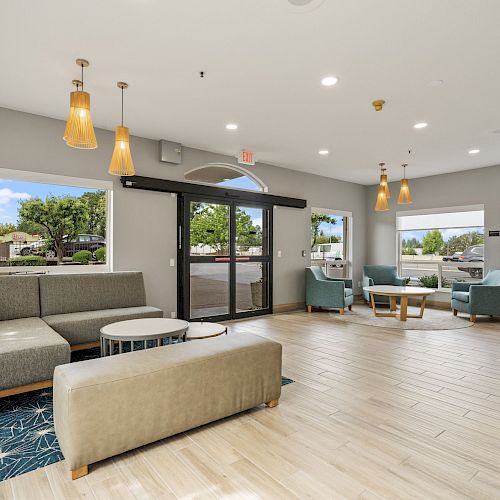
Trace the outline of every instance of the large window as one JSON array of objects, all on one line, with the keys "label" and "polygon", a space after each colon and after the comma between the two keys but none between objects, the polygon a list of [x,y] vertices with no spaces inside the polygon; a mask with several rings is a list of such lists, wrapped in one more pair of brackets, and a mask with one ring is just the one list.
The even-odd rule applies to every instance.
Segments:
[{"label": "large window", "polygon": [[352,220],[350,216],[336,211],[327,209],[313,208],[311,214],[311,266],[321,266],[329,277],[348,277],[350,272],[349,243],[349,226]]},{"label": "large window", "polygon": [[[85,181],[75,180],[76,185],[67,185],[54,182],[64,180],[55,176],[44,176],[33,174],[37,181],[27,180],[27,173],[22,173],[16,178],[14,173],[10,178],[0,178],[0,272],[12,272],[21,271],[26,268],[56,266],[60,271],[81,270],[84,265],[85,269],[102,270],[109,269],[108,249],[109,245],[109,183],[101,182],[102,187],[96,187],[96,181],[88,181],[89,187],[84,186]],[[70,178],[64,178],[68,184],[72,182]]]},{"label": "large window", "polygon": [[441,289],[450,289],[454,281],[473,282],[481,280],[483,276],[484,258],[484,209],[479,207],[472,209],[443,210],[439,213],[404,214],[400,212],[397,217],[399,260],[399,269],[402,276],[407,278],[410,285]]}]

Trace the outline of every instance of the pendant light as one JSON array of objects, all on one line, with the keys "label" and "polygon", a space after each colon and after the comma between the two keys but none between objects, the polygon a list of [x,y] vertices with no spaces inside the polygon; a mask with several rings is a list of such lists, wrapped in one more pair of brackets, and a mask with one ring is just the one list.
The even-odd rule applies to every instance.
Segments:
[{"label": "pendant light", "polygon": [[[387,177],[384,173],[385,171],[384,167],[385,163],[380,163],[379,165],[381,168],[382,173],[379,186],[378,185],[378,190],[375,208],[375,211],[385,211],[389,210],[388,197],[387,195],[388,191],[387,181]],[[385,186],[383,183],[383,177],[385,177]]]},{"label": "pendant light", "polygon": [[84,91],[83,74],[83,68],[89,66],[89,61],[82,59],[77,59],[76,64],[81,67],[81,80],[73,80],[73,83],[78,89],[70,94],[70,110],[63,138],[70,147],[81,149],[93,149],[97,148],[97,143],[92,121],[90,110],[90,95]]},{"label": "pendant light", "polygon": [[124,82],[117,82],[117,87],[121,89],[121,109],[122,115],[121,126],[116,127],[115,145],[108,172],[112,175],[121,176],[131,176],[135,175],[135,170],[131,154],[129,140],[129,129],[123,126],[123,103],[124,89],[128,88],[128,84]]},{"label": "pendant light", "polygon": [[384,169],[385,163],[380,163],[379,166],[381,167],[380,184],[384,189],[386,194],[386,198],[389,199],[390,197],[390,192],[388,184],[388,177],[386,173],[385,174],[386,170],[385,167]]},{"label": "pendant light", "polygon": [[408,181],[406,178],[406,168],[407,164],[403,164],[402,166],[404,170],[404,174],[403,179],[401,179],[400,191],[398,199],[398,204],[411,204],[412,202]]}]

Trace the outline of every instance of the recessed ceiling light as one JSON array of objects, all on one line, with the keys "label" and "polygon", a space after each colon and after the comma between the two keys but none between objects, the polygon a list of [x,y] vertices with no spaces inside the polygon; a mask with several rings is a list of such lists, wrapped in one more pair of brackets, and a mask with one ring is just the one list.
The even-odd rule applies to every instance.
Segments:
[{"label": "recessed ceiling light", "polygon": [[425,122],[418,122],[420,123],[416,123],[414,126],[415,129],[422,129],[427,127],[429,125]]},{"label": "recessed ceiling light", "polygon": [[226,124],[226,129],[230,130],[234,130],[238,129],[238,125],[233,123]]},{"label": "recessed ceiling light", "polygon": [[332,76],[328,76],[326,77],[325,77],[321,80],[321,84],[324,86],[331,86],[335,85],[338,81],[338,80],[336,77]]},{"label": "recessed ceiling light", "polygon": [[328,155],[329,153],[329,151],[325,149],[323,150],[321,150],[317,153],[320,155]]},{"label": "recessed ceiling light", "polygon": [[478,149],[472,149],[467,152],[472,155],[479,153],[481,151]]}]

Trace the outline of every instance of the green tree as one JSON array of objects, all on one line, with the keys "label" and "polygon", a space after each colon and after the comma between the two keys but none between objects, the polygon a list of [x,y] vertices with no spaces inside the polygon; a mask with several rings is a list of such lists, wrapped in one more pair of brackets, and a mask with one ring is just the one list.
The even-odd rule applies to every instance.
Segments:
[{"label": "green tree", "polygon": [[431,254],[442,253],[444,246],[444,240],[442,234],[440,230],[435,229],[427,232],[423,238],[422,243],[422,253],[426,255]]},{"label": "green tree", "polygon": [[16,231],[16,227],[14,224],[8,223],[0,223],[0,236]]},{"label": "green tree", "polygon": [[67,236],[67,240],[74,239],[78,233],[82,232],[88,222],[87,206],[84,202],[77,198],[65,196],[60,197],[48,196],[44,201],[39,198],[32,198],[28,200],[20,200],[19,219],[21,223],[35,224],[44,230],[55,249],[57,254],[58,262],[61,263],[63,259],[65,247],[65,241],[64,236]]},{"label": "green tree", "polygon": [[106,236],[106,193],[103,189],[95,192],[85,192],[80,199],[87,205],[88,217],[87,227],[83,229],[83,233],[100,235],[104,237]]},{"label": "green tree", "polygon": [[326,214],[312,212],[311,217],[311,249],[319,242],[317,241],[319,234],[319,228],[321,223],[327,223],[333,225],[337,223],[336,219]]},{"label": "green tree", "polygon": [[[190,241],[191,246],[202,245],[211,246],[216,253],[220,254],[229,252],[229,207],[224,205],[197,203],[191,203]],[[239,247],[260,246],[262,242],[262,228],[258,225],[254,225],[251,216],[237,207],[236,215],[237,243]]]},{"label": "green tree", "polygon": [[447,255],[452,255],[456,252],[463,252],[466,248],[471,246],[484,244],[484,235],[476,231],[472,231],[465,234],[457,236],[450,237],[445,246]]}]

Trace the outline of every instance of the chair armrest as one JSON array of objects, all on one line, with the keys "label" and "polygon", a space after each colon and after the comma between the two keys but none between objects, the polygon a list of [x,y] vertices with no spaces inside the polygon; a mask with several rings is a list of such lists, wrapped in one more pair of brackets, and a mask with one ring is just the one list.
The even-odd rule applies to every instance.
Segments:
[{"label": "chair armrest", "polygon": [[333,292],[339,292],[344,290],[345,286],[344,282],[341,280],[342,281],[325,280],[321,280],[323,281],[318,281],[316,282],[316,286],[318,286],[320,290],[324,291]]},{"label": "chair armrest", "polygon": [[363,275],[362,281],[363,287],[368,286],[374,286],[374,280],[371,278],[365,275]]},{"label": "chair armrest", "polygon": [[[471,283],[459,282],[453,282],[452,285],[452,292],[455,291],[463,291],[468,292],[472,284]],[[479,285],[482,286],[484,285]]]},{"label": "chair armrest", "polygon": [[394,281],[394,285],[397,286],[405,286],[406,284],[406,278],[396,277]]},{"label": "chair armrest", "polygon": [[491,310],[491,313],[500,311],[500,286],[494,286],[475,284],[471,284],[469,290],[470,294],[469,298],[472,311],[480,305],[481,310]]},{"label": "chair armrest", "polygon": [[342,278],[327,278],[329,282],[330,281],[340,281],[344,282],[346,288],[351,288],[352,290],[352,279]]}]

